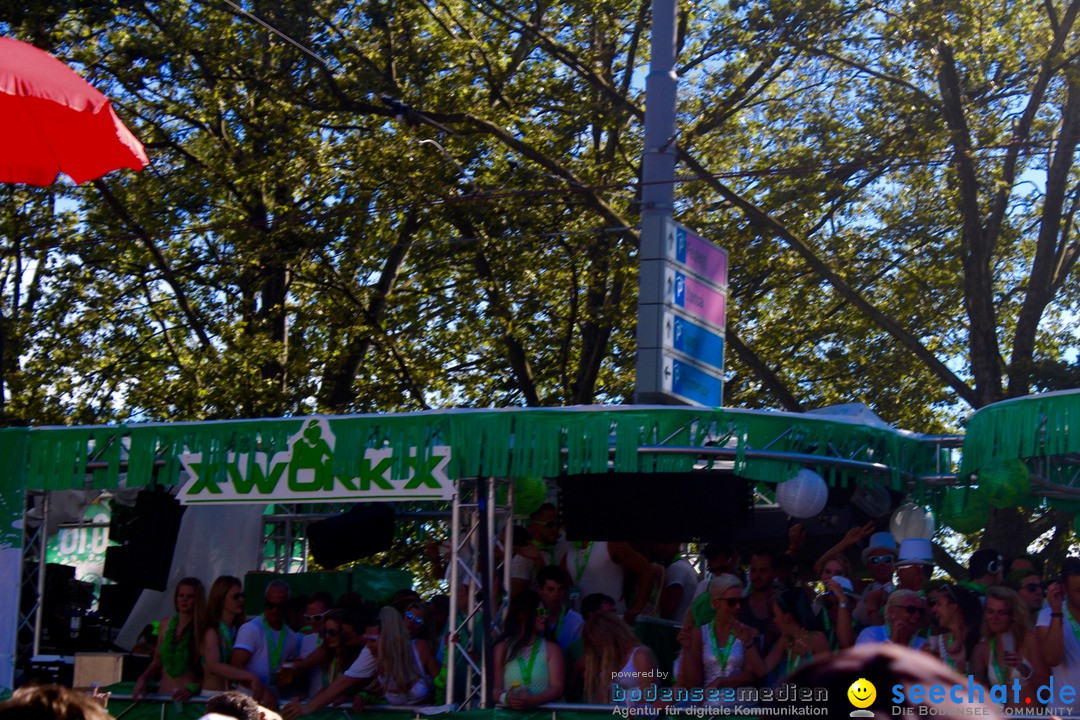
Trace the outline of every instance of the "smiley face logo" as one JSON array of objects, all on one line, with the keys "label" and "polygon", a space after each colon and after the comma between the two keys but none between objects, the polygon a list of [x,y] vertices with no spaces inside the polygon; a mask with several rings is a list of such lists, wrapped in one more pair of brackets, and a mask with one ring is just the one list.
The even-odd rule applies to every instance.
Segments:
[{"label": "smiley face logo", "polygon": [[866,708],[872,704],[876,698],[876,689],[873,684],[864,678],[860,678],[849,687],[847,693],[848,699],[855,708]]}]

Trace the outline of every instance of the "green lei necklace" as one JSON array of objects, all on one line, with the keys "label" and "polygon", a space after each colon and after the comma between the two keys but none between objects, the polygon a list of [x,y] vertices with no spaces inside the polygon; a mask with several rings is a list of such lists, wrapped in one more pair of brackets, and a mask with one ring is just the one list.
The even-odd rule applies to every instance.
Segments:
[{"label": "green lei necklace", "polygon": [[194,622],[190,620],[178,639],[176,635],[179,619],[179,615],[173,615],[162,642],[161,654],[164,670],[169,677],[176,678],[185,674],[191,666],[191,638],[193,634]]}]

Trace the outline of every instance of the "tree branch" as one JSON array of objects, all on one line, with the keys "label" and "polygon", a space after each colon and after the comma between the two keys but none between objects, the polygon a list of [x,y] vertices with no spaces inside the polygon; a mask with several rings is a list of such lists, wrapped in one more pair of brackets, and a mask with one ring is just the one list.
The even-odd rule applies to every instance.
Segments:
[{"label": "tree branch", "polygon": [[939,359],[892,318],[884,314],[863,297],[819,257],[807,243],[772,216],[722,183],[690,154],[680,148],[679,158],[721,195],[739,209],[750,219],[784,242],[793,250],[816,272],[857,308],[926,364],[933,373],[945,384],[950,387],[963,399],[973,404],[975,400],[975,393]]}]

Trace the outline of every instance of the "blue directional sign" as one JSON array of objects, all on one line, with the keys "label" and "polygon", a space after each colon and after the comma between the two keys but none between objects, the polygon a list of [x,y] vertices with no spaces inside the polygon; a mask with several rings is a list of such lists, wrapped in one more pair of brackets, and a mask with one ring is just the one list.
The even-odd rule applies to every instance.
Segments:
[{"label": "blue directional sign", "polygon": [[667,315],[672,325],[671,348],[685,354],[698,361],[722,370],[724,354],[724,338],[720,335],[677,315]]},{"label": "blue directional sign", "polygon": [[695,404],[713,407],[721,406],[723,381],[689,364],[676,359],[671,359],[671,392]]}]

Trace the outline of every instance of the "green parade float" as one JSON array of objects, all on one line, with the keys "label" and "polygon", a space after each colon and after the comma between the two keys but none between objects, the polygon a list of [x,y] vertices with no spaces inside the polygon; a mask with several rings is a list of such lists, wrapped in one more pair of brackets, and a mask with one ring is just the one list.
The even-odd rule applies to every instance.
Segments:
[{"label": "green parade float", "polygon": [[[431,503],[448,508],[452,555],[447,579],[453,588],[467,577],[489,591],[496,572],[508,574],[510,568],[494,564],[497,533],[508,543],[516,488],[537,496],[535,479],[615,473],[686,474],[721,471],[753,481],[759,502],[774,502],[779,486],[809,468],[831,487],[880,488],[909,493],[919,505],[935,509],[939,519],[961,533],[984,525],[988,508],[1035,501],[1063,509],[1080,507],[1080,390],[1015,399],[985,407],[970,417],[960,459],[954,455],[960,438],[909,434],[859,416],[671,406],[615,406],[541,409],[451,410],[396,414],[79,427],[16,428],[0,431],[0,456],[8,471],[0,487],[0,511],[4,516],[0,555],[6,577],[22,577],[24,558],[44,557],[43,521],[36,532],[23,524],[28,495],[58,490],[173,487],[186,505],[386,502]],[[0,647],[0,685],[11,687],[17,657],[24,662],[39,643],[41,604],[18,608],[18,583],[8,583],[0,598],[7,647]],[[477,664],[454,662],[455,643],[448,648],[447,702],[430,713],[452,712],[465,717],[513,712],[487,706],[490,646]],[[119,718],[198,717],[204,709],[198,702],[175,704],[170,701],[131,703],[117,686],[109,710]],[[493,625],[496,610],[491,592],[481,592],[470,608],[458,608],[452,592],[450,617]],[[560,704],[539,712],[564,718],[611,709]],[[16,647],[17,631],[34,631],[33,647]],[[338,717],[346,710],[323,710],[326,717]],[[459,551],[471,543],[468,560]],[[453,696],[463,683],[465,697]],[[464,671],[466,683],[453,676]]]}]

